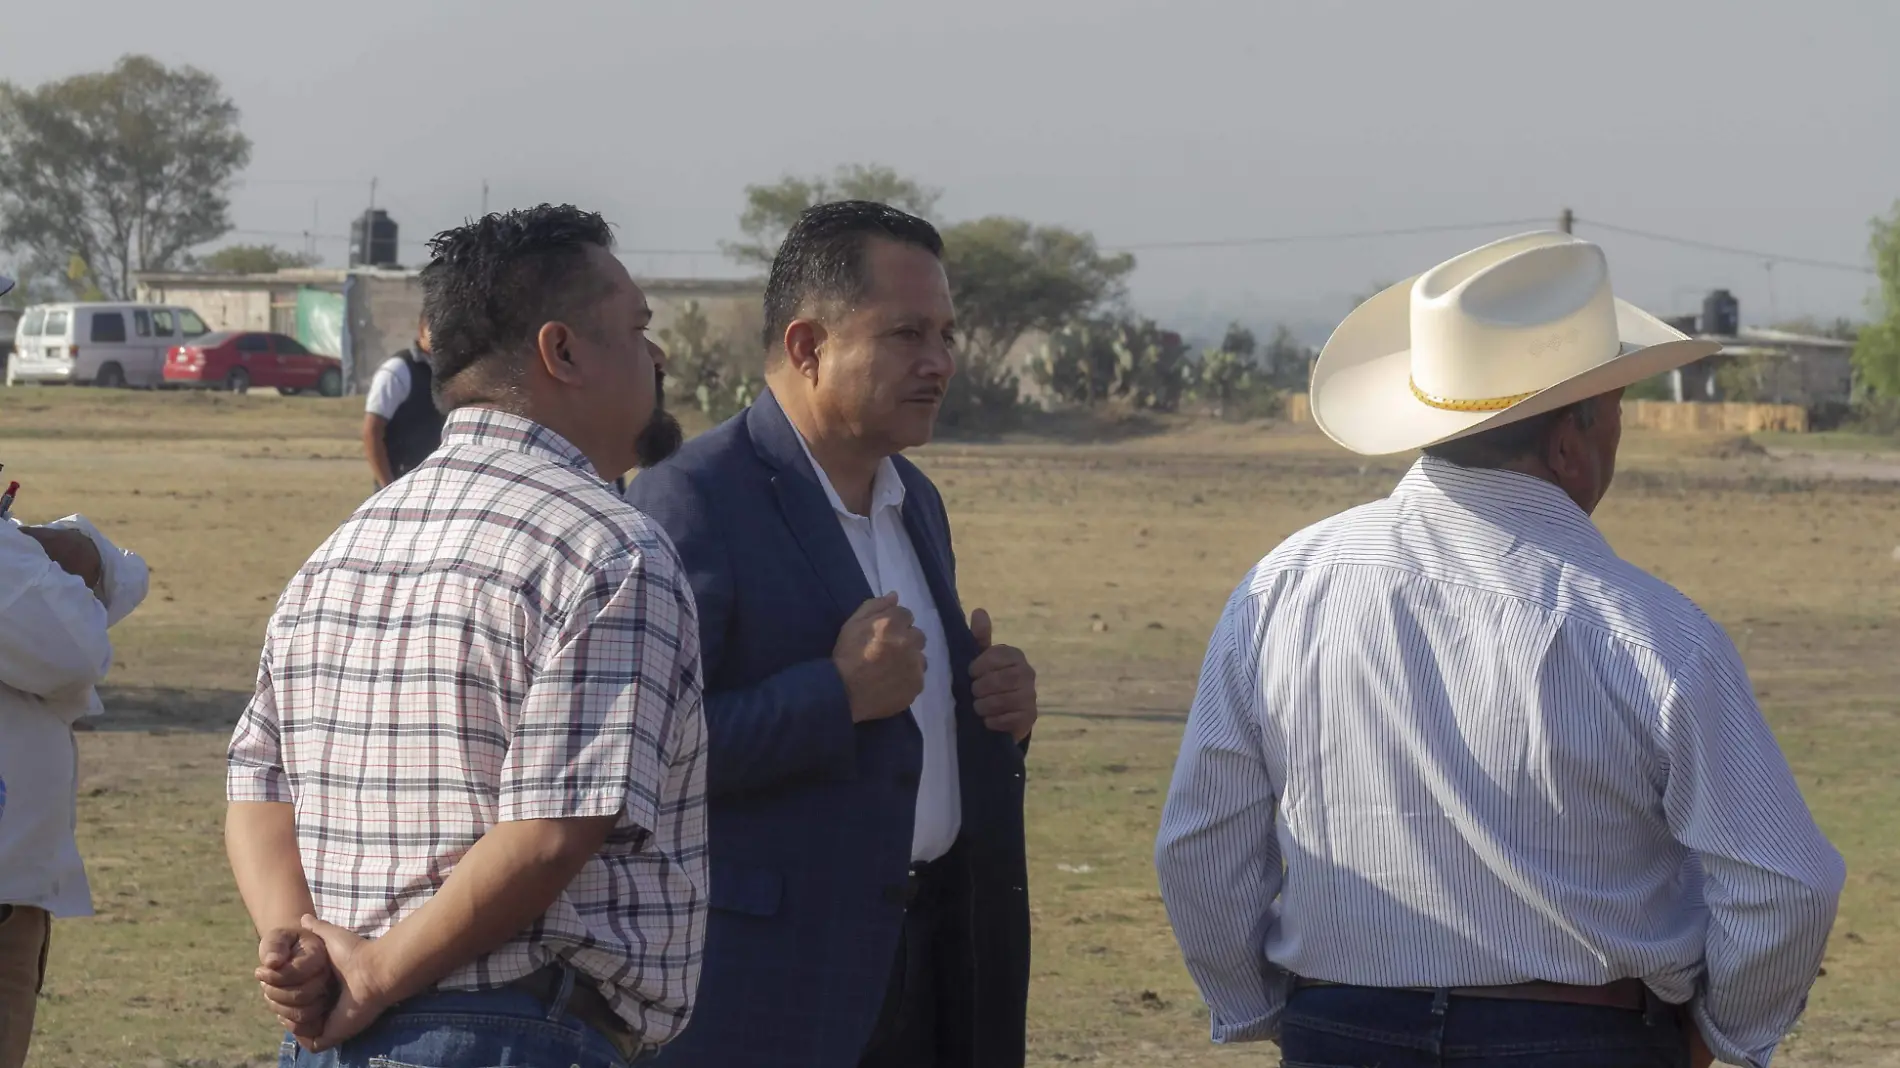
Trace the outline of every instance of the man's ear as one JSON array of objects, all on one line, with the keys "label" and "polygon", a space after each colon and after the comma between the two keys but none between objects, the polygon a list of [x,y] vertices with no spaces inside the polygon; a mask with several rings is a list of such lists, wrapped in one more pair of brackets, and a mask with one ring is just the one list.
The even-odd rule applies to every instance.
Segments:
[{"label": "man's ear", "polygon": [[536,335],[536,346],[539,362],[550,378],[567,385],[580,385],[582,377],[572,351],[575,340],[574,332],[562,322],[550,322],[544,324]]},{"label": "man's ear", "polygon": [[815,383],[818,377],[823,347],[827,337],[824,326],[816,320],[806,319],[795,319],[786,329],[783,344],[787,361],[798,374]]},{"label": "man's ear", "polygon": [[1584,431],[1574,413],[1566,413],[1549,431],[1545,446],[1545,464],[1566,488],[1580,475],[1587,475],[1590,462]]}]

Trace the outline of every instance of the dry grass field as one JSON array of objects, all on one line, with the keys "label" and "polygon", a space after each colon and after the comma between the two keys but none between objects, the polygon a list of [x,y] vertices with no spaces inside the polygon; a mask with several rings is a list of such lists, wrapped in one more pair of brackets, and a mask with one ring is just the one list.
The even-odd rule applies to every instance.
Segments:
[{"label": "dry grass field", "polygon": [[[286,576],[367,490],[350,401],[0,390],[0,461],[25,484],[17,511],[35,521],[81,509],[153,563],[152,597],[121,629],[108,716],[82,739],[80,830],[100,915],[59,925],[33,1065],[244,1065],[272,1053],[276,1039],[247,978],[255,948],[224,864],[220,839],[222,748],[250,682],[261,626]],[[1159,809],[1206,634],[1231,588],[1253,561],[1300,525],[1388,491],[1403,462],[1361,463],[1306,431],[1249,427],[1182,427],[1082,445],[1033,440],[933,447],[918,457],[943,488],[954,518],[966,604],[991,609],[1001,638],[1023,646],[1040,665],[1046,710],[1030,763],[1030,861],[1037,936],[1031,1026],[1032,1064],[1275,1065],[1272,1048],[1216,1049],[1165,926],[1149,859]],[[1875,441],[1805,457],[1810,442],[1631,436],[1618,485],[1599,517],[1613,545],[1697,598],[1733,634],[1810,801],[1851,867],[1846,902],[1809,1015],[1777,1064],[1900,1064],[1900,713],[1900,559],[1900,463]]]}]

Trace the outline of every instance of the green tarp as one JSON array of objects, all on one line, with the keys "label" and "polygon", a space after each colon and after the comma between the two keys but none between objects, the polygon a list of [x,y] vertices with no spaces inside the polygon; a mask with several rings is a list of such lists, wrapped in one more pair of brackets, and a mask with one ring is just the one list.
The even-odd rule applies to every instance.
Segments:
[{"label": "green tarp", "polygon": [[308,287],[301,287],[298,292],[296,311],[297,339],[310,351],[321,354],[340,357],[343,351],[342,338],[345,309],[345,302],[342,295]]}]

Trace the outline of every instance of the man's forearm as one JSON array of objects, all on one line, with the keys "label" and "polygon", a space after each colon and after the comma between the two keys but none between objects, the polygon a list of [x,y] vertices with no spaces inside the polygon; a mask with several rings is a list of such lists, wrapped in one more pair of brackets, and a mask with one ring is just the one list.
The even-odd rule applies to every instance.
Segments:
[{"label": "man's forearm", "polygon": [[827,658],[798,663],[750,688],[707,694],[704,705],[709,747],[707,791],[709,797],[775,786],[789,779],[812,774],[848,775],[854,766],[856,737],[846,690],[835,665]]},{"label": "man's forearm", "polygon": [[296,839],[293,805],[285,802],[233,802],[227,807],[226,836],[227,853],[242,898],[260,936],[277,929],[298,929],[302,915],[314,913],[314,905],[305,876]]},{"label": "man's forearm", "polygon": [[393,479],[393,469],[389,459],[386,440],[388,421],[376,416],[367,416],[364,423],[363,442],[365,453],[377,485],[386,487]]},{"label": "man's forearm", "polygon": [[504,944],[545,913],[602,845],[618,816],[576,819],[511,821],[495,825],[466,853],[434,896],[373,943],[377,983],[383,1004],[394,1004],[425,990],[449,973]]},{"label": "man's forearm", "polygon": [[1743,869],[1720,858],[1703,855],[1704,890],[1709,912],[1705,958],[1706,988],[1695,1004],[1695,1017],[1710,1048],[1726,1063],[1759,1065],[1797,1020],[1820,967],[1837,907],[1841,884],[1836,872],[1807,881]]}]

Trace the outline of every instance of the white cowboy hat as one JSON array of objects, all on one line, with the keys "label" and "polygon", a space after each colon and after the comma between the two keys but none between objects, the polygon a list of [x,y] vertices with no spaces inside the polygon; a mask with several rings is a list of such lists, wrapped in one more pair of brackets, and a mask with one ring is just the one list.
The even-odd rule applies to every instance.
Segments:
[{"label": "white cowboy hat", "polygon": [[1561,232],[1534,232],[1487,244],[1387,289],[1358,306],[1332,334],[1315,362],[1310,390],[1312,418],[1331,439],[1359,454],[1380,455],[1422,448],[1548,412],[1631,384],[1716,353],[1719,344],[1696,340],[1612,295],[1606,258],[1599,246]]}]

